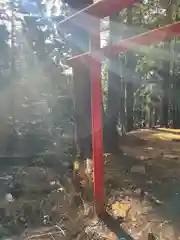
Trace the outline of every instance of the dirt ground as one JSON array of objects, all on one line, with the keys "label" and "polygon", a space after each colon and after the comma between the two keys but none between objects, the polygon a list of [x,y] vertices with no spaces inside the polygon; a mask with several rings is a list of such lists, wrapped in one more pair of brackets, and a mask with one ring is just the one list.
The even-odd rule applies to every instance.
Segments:
[{"label": "dirt ground", "polygon": [[[180,198],[180,144],[179,140],[180,136],[170,133],[164,133],[156,130],[152,131],[148,130],[139,130],[130,133],[120,139],[120,147],[124,153],[116,156],[106,155],[105,159],[106,163],[105,167],[106,171],[105,175],[106,183],[109,187],[106,186],[107,190],[108,211],[115,219],[123,218],[122,224],[117,224],[118,228],[111,230],[116,233],[116,236],[111,233],[108,238],[112,240],[118,239],[124,239],[147,240],[145,239],[175,240],[180,239],[180,230],[179,226],[180,222],[180,210],[179,206]],[[153,233],[155,238],[148,238],[148,233]]]},{"label": "dirt ground", "polygon": [[[180,209],[179,205],[180,199],[180,141],[179,143],[180,135],[171,133],[164,131],[137,130],[126,135],[120,138],[119,144],[122,152],[116,155],[105,154],[105,182],[106,206],[109,216],[102,220],[97,219],[94,215],[84,217],[83,215],[78,221],[74,221],[75,216],[69,226],[71,228],[66,232],[75,232],[75,235],[57,237],[49,235],[42,239],[83,239],[81,240],[90,239],[101,240],[105,239],[112,240],[152,240],[156,239],[161,240],[176,240],[180,239]],[[33,232],[23,239],[41,239],[33,229]],[[57,210],[58,218],[63,219],[64,213],[64,206],[60,214]],[[42,230],[43,231],[52,232],[52,229]],[[79,230],[80,225],[84,229]],[[151,233],[151,238],[147,235]],[[71,227],[76,223],[73,229]],[[31,237],[34,233],[35,237]]]}]

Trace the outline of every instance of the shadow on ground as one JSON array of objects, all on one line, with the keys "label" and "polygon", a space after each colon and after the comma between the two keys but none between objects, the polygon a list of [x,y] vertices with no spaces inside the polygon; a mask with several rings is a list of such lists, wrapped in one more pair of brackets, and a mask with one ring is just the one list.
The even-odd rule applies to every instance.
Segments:
[{"label": "shadow on ground", "polygon": [[133,240],[135,239],[131,237],[133,236],[131,236],[120,226],[122,222],[118,219],[115,219],[111,216],[107,214],[108,215],[103,216],[102,219],[101,219],[111,232],[112,231],[117,237],[117,239],[115,240],[122,240],[120,239],[124,240],[122,239],[129,240]]}]

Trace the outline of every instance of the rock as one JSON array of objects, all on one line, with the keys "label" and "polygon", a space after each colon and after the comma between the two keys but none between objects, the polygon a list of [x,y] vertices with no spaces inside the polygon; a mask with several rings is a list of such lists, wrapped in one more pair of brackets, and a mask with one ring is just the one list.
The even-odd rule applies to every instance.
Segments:
[{"label": "rock", "polygon": [[7,193],[5,197],[7,202],[9,202],[9,203],[14,201],[14,199],[11,193]]}]

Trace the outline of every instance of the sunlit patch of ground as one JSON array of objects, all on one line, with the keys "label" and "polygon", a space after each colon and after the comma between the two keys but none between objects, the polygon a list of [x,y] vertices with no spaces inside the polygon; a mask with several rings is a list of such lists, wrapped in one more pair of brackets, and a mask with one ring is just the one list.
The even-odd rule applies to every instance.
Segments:
[{"label": "sunlit patch of ground", "polygon": [[180,142],[180,134],[178,135],[171,133],[166,132],[168,133],[165,132],[158,132],[160,133],[155,133],[152,135],[156,138],[159,138],[163,140],[179,140]]},{"label": "sunlit patch of ground", "polygon": [[180,129],[176,129],[164,128],[158,128],[158,130],[171,133],[179,133],[180,135]]}]

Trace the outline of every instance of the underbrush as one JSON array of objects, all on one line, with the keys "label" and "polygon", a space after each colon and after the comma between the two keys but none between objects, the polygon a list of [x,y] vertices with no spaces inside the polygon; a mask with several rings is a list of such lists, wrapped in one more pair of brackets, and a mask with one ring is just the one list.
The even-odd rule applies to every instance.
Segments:
[{"label": "underbrush", "polygon": [[63,165],[58,162],[58,159],[52,163],[49,157],[44,158],[40,158],[33,159],[33,162],[27,166],[19,167],[18,170],[14,172],[8,183],[8,188],[7,192],[11,194],[13,198],[12,200],[5,204],[2,215],[0,233],[0,238],[7,236],[17,235],[23,239],[37,239],[41,239],[41,236],[50,236],[46,239],[59,239],[60,236],[63,239],[77,239],[78,235],[86,236],[85,230],[85,226],[88,221],[90,213],[92,217],[94,217],[93,202],[85,203],[80,194],[77,190],[73,178],[73,169],[67,163]]}]

